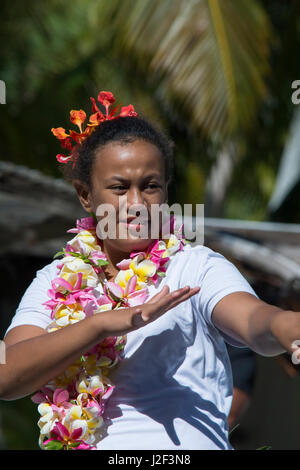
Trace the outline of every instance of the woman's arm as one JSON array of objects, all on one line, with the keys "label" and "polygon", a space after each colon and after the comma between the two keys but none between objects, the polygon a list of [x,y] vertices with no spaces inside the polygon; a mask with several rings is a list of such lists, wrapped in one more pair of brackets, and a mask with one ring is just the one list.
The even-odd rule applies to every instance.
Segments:
[{"label": "woman's arm", "polygon": [[189,298],[198,292],[200,287],[191,290],[188,286],[169,293],[169,289],[167,285],[147,303],[133,308],[129,308],[104,312],[94,315],[67,327],[47,334],[42,328],[26,325],[13,328],[5,337],[6,351],[6,364],[0,364],[0,398],[4,400],[16,400],[34,392],[63,372],[87,351],[106,337],[123,335],[135,330],[153,321],[170,309]]},{"label": "woman's arm", "polygon": [[237,292],[228,295],[218,302],[213,311],[212,316],[212,321],[217,328],[238,341],[243,343],[259,354],[266,356],[274,356],[287,351],[291,354],[294,350],[292,342],[300,338],[300,312],[286,311],[274,306],[268,304],[248,293],[244,292]]}]

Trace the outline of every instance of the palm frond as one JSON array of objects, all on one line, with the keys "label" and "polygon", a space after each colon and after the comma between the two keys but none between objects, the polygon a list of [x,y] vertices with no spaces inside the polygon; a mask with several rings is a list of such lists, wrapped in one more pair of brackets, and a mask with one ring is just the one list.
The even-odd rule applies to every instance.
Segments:
[{"label": "palm frond", "polygon": [[190,116],[195,126],[202,129],[209,135],[225,136],[239,130],[248,128],[253,122],[257,106],[266,93],[265,77],[269,71],[269,56],[270,42],[273,36],[272,28],[267,15],[258,1],[238,0],[166,0],[162,2],[158,0],[124,0],[112,24],[118,32],[119,47],[124,51],[136,57],[139,64],[148,74],[159,77],[157,91],[160,96],[173,104],[177,111],[181,109]]}]

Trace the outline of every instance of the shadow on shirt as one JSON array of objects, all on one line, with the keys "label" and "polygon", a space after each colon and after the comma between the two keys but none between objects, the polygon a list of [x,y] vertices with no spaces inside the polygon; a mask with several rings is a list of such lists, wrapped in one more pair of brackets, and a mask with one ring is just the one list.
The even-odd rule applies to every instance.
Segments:
[{"label": "shadow on shirt", "polygon": [[187,347],[191,345],[191,341],[182,331],[177,324],[173,330],[168,329],[155,336],[146,337],[140,346],[130,357],[123,360],[112,377],[112,381],[116,384],[116,388],[108,403],[106,417],[110,419],[122,416],[122,412],[118,405],[125,404],[133,407],[138,411],[164,426],[166,432],[174,444],[179,446],[181,444],[174,426],[174,419],[179,418],[200,431],[220,449],[227,449],[228,436],[218,423],[225,422],[225,429],[227,429],[227,416],[219,411],[213,402],[206,400],[188,387],[181,384],[175,380],[173,376],[184,360],[186,356]]}]

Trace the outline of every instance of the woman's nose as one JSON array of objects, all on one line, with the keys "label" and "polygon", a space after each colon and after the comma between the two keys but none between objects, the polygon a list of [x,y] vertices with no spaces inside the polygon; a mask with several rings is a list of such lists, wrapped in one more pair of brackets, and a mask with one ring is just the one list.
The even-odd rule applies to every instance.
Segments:
[{"label": "woman's nose", "polygon": [[127,199],[128,207],[130,207],[132,205],[144,205],[144,198],[142,192],[138,189],[140,188],[132,187],[127,193]]},{"label": "woman's nose", "polygon": [[147,209],[143,195],[141,191],[137,188],[132,188],[127,194],[127,215],[132,216],[136,216],[147,217]]}]

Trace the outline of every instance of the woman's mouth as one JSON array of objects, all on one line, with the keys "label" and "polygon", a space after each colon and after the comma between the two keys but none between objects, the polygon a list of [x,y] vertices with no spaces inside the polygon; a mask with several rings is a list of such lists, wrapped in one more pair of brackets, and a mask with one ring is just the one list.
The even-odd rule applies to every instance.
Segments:
[{"label": "woman's mouth", "polygon": [[126,220],[120,221],[120,223],[125,225],[127,229],[134,229],[135,231],[139,231],[146,227],[147,227],[150,225],[150,221],[149,219],[137,220],[137,218],[129,218]]}]

